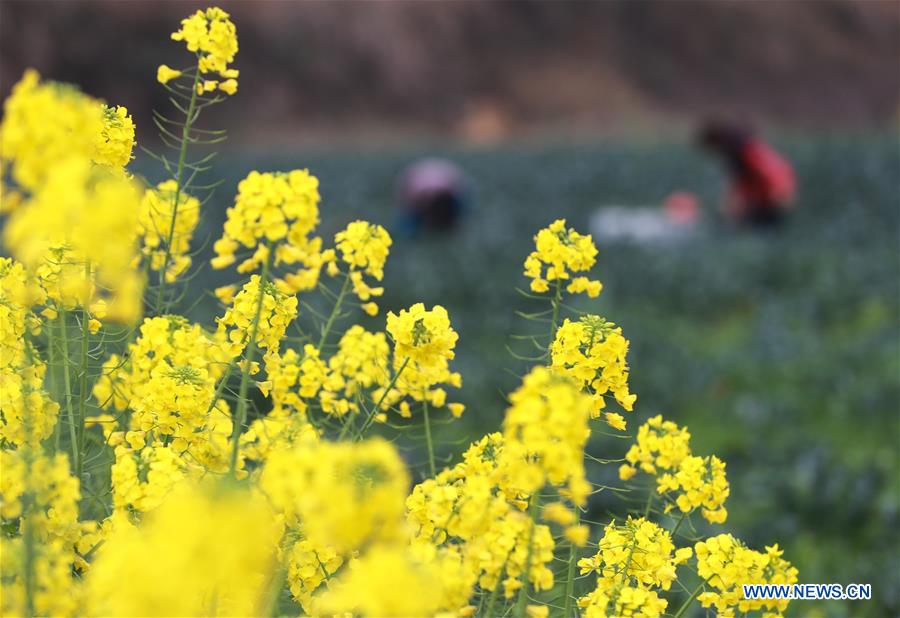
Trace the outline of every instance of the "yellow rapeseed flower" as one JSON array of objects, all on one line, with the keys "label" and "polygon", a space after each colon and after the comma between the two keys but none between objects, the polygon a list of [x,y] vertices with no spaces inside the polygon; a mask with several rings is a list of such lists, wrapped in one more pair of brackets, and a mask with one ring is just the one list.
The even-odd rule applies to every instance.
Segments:
[{"label": "yellow rapeseed flower", "polygon": [[254,272],[269,256],[269,252],[274,250],[274,266],[300,264],[299,269],[277,282],[283,292],[295,292],[315,288],[323,262],[320,238],[310,236],[319,222],[319,201],[318,180],[306,170],[296,170],[286,173],[266,173],[252,172],[239,184],[234,206],[228,209],[222,237],[213,244],[216,256],[212,261],[213,268],[225,268],[236,261],[235,253],[242,247],[253,253],[238,266],[238,272]]},{"label": "yellow rapeseed flower", "polygon": [[157,70],[157,81],[162,84],[166,84],[173,79],[176,79],[182,75],[181,71],[171,68],[164,64],[161,64]]},{"label": "yellow rapeseed flower", "polygon": [[667,502],[664,511],[668,512],[677,507],[682,513],[689,513],[699,507],[704,518],[713,523],[724,523],[728,515],[724,505],[730,491],[725,472],[725,464],[715,456],[701,457],[692,455],[689,443],[690,435],[685,428],[681,428],[671,421],[665,421],[659,415],[650,419],[639,428],[635,444],[631,446],[625,457],[626,463],[619,468],[619,475],[622,480],[628,480],[639,471],[656,476],[656,490]]},{"label": "yellow rapeseed flower", "polygon": [[[204,10],[199,10],[181,21],[181,28],[170,36],[173,40],[185,42],[187,50],[196,54],[198,59],[198,69],[201,74],[214,73],[234,84],[222,89],[227,94],[233,94],[237,87],[236,79],[239,73],[228,66],[233,61],[238,49],[238,43],[235,25],[231,21],[228,13],[217,7],[211,7]],[[157,71],[157,78],[162,84],[178,77],[177,72],[162,64]],[[201,92],[214,90],[216,86],[209,88],[204,87],[215,80],[200,81],[199,86],[203,86]]]},{"label": "yellow rapeseed flower", "polygon": [[[253,275],[234,298],[233,302],[222,317],[217,319],[219,333],[226,333],[232,349],[233,356],[238,356],[249,342],[253,323],[259,305],[260,309],[258,320],[256,344],[272,353],[277,351],[287,328],[297,315],[298,300],[296,296],[282,293],[272,283],[266,283],[261,286],[259,275]],[[262,293],[261,303],[258,301]]]},{"label": "yellow rapeseed flower", "polygon": [[573,273],[585,272],[591,269],[596,261],[597,250],[590,236],[582,235],[567,227],[565,219],[558,219],[535,235],[535,250],[524,260],[525,275],[532,280],[530,286],[532,291],[539,293],[548,292],[551,283],[562,286],[565,281],[569,282],[565,288],[569,293],[586,293],[593,298],[599,294],[602,286],[599,281],[591,280],[583,276],[572,277]]},{"label": "yellow rapeseed flower", "polygon": [[12,93],[4,103],[4,113],[0,129],[0,156],[10,164],[12,179],[21,186],[31,191],[37,190],[61,162],[71,159],[87,160],[104,165],[121,168],[130,160],[134,143],[134,124],[124,107],[107,107],[100,101],[82,93],[74,86],[53,82],[43,82],[36,71],[28,69],[18,83],[13,86]]},{"label": "yellow rapeseed flower", "polygon": [[259,486],[279,512],[283,513],[289,526],[302,525],[304,536],[319,546],[331,547],[343,554],[371,543],[390,542],[402,538],[404,501],[410,482],[408,473],[394,446],[380,438],[358,443],[338,443],[324,442],[271,453],[259,479]]},{"label": "yellow rapeseed flower", "polygon": [[[440,385],[449,385],[457,388],[461,387],[461,375],[450,370],[449,361],[455,357],[454,349],[459,336],[451,326],[448,312],[439,305],[428,311],[422,303],[416,303],[407,310],[401,310],[399,314],[388,313],[386,330],[394,342],[393,367],[399,373],[392,390],[384,400],[384,406],[391,406],[407,395],[416,401],[426,401],[437,408],[447,405],[446,392]],[[408,405],[401,405],[399,411],[402,416],[410,416]],[[462,409],[452,403],[455,417],[462,413]]]},{"label": "yellow rapeseed flower", "polygon": [[564,487],[567,497],[577,504],[582,505],[591,489],[584,472],[584,448],[590,432],[588,426],[591,408],[591,399],[580,392],[575,383],[566,377],[555,374],[545,367],[537,367],[524,377],[521,386],[509,396],[510,404],[504,420],[504,461],[508,462],[510,477],[514,486],[523,493],[529,495],[538,491],[547,483]]},{"label": "yellow rapeseed flower", "polygon": [[[95,522],[78,522],[78,504],[81,497],[79,482],[70,472],[67,455],[46,456],[29,449],[0,451],[0,496],[0,515],[4,520],[5,531],[0,540],[0,565],[3,575],[0,585],[0,614],[5,615],[26,615],[26,584],[23,575],[29,562],[33,575],[33,610],[36,614],[67,616],[82,615],[82,589],[73,573],[85,570],[86,564],[81,555],[93,548],[90,536],[95,529]],[[30,556],[25,541],[25,535],[33,535]]]},{"label": "yellow rapeseed flower", "polygon": [[275,550],[279,537],[279,527],[264,498],[253,492],[240,489],[186,484],[175,490],[155,512],[138,527],[119,526],[100,548],[85,582],[88,599],[87,616],[163,615],[195,616],[212,614],[238,616],[261,615],[266,609],[276,564]]},{"label": "yellow rapeseed flower", "polygon": [[793,584],[797,582],[797,569],[781,557],[783,552],[776,546],[766,547],[764,553],[749,549],[739,540],[728,534],[722,534],[699,542],[694,546],[697,557],[697,572],[711,589],[698,596],[703,607],[715,606],[717,614],[724,616],[741,615],[761,610],[768,616],[780,616],[787,608],[789,601],[772,599],[749,600],[744,598],[743,584]]},{"label": "yellow rapeseed flower", "polygon": [[37,270],[53,259],[53,252],[60,247],[65,247],[68,261],[77,267],[63,271],[65,275],[72,275],[82,287],[78,303],[85,307],[100,298],[106,298],[108,318],[132,322],[140,313],[143,280],[131,266],[137,261],[137,218],[141,196],[140,187],[122,173],[100,168],[83,159],[70,158],[57,164],[30,198],[10,216],[4,229],[4,240],[12,253],[30,270]]},{"label": "yellow rapeseed flower", "polygon": [[27,274],[22,265],[8,258],[0,258],[0,385],[0,411],[0,438],[12,444],[20,446],[27,444],[33,446],[50,436],[57,421],[59,408],[43,387],[46,367],[30,340],[30,334],[36,332],[39,322],[32,312],[30,304],[32,293],[29,288]]},{"label": "yellow rapeseed flower", "polygon": [[[551,345],[551,365],[554,370],[577,381],[592,398],[594,403],[592,417],[597,418],[606,405],[606,396],[610,393],[625,410],[631,411],[636,398],[628,389],[629,370],[626,358],[629,344],[622,334],[621,329],[597,316],[585,314],[577,322],[566,319],[558,329]],[[624,430],[624,419],[618,415],[607,415],[608,424]]]},{"label": "yellow rapeseed flower", "polygon": [[[138,223],[143,242],[143,253],[150,258],[150,267],[156,271],[163,267],[166,251],[164,247],[171,231],[171,242],[168,246],[169,260],[166,275],[167,282],[173,282],[190,267],[192,260],[190,253],[190,241],[199,220],[200,210],[200,201],[182,191],[177,191],[176,180],[167,180],[146,191],[142,199]],[[175,201],[176,191],[178,194],[178,205],[176,210]]]}]

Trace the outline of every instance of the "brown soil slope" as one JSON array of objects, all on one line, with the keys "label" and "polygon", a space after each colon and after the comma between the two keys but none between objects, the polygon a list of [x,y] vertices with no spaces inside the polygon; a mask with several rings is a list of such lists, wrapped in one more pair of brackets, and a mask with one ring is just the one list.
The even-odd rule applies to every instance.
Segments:
[{"label": "brown soil slope", "polygon": [[[706,113],[740,114],[761,121],[801,128],[877,126],[897,121],[900,73],[900,1],[825,0],[804,2],[696,1],[666,2],[455,2],[221,2],[238,24],[241,48],[236,65],[242,70],[239,98],[247,104],[222,106],[222,123],[258,111],[252,122],[262,134],[309,132],[345,134],[360,131],[421,132],[499,138],[512,131],[605,130],[611,126],[660,125],[676,120],[690,121]],[[167,37],[184,14],[203,4],[195,2],[108,1],[72,2],[4,0],[0,5],[0,95],[5,95],[27,65],[52,78],[79,82],[91,93],[129,106],[138,117],[147,118],[149,103],[164,109],[165,97],[153,81],[157,63],[184,64],[184,54]]]}]

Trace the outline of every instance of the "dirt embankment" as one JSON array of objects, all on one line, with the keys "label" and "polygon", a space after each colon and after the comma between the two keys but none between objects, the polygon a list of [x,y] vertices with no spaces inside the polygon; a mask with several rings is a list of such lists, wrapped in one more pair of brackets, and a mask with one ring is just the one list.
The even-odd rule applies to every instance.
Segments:
[{"label": "dirt embankment", "polygon": [[[844,0],[808,2],[462,2],[221,2],[238,24],[241,48],[236,65],[242,70],[238,101],[217,111],[223,124],[230,124],[231,116],[246,124],[249,111],[257,135],[423,133],[490,139],[515,133],[604,131],[613,127],[662,126],[712,113],[734,115],[801,129],[878,126],[898,121],[900,75],[900,3]],[[180,18],[202,3],[98,0],[80,3],[4,0],[0,7],[0,92],[4,97],[25,66],[34,66],[49,77],[77,82],[96,95],[129,106],[138,117],[148,118],[149,107],[166,108],[164,92],[152,82],[157,63],[184,64],[184,54],[167,37]]]}]

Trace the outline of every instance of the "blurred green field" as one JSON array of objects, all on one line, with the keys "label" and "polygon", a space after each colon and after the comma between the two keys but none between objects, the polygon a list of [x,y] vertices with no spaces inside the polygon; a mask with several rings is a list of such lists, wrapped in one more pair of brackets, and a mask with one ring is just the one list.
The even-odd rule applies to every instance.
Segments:
[{"label": "blurred green field", "polygon": [[[777,540],[801,572],[801,582],[871,582],[875,601],[853,605],[793,603],[791,615],[879,616],[900,614],[898,486],[900,339],[900,254],[900,159],[895,134],[882,138],[865,137],[781,140],[779,144],[796,163],[801,189],[799,208],[785,230],[763,236],[720,231],[679,246],[649,248],[620,244],[600,247],[598,272],[606,287],[598,300],[581,305],[621,325],[631,342],[632,387],[639,397],[630,428],[657,412],[690,427],[696,452],[717,454],[726,461],[731,488],[727,528],[758,548]],[[399,309],[417,301],[445,305],[460,336],[457,366],[464,376],[461,399],[469,408],[461,421],[443,428],[441,455],[451,458],[465,447],[463,440],[499,428],[504,408],[503,394],[514,388],[525,366],[506,351],[512,335],[534,329],[513,312],[531,307],[514,289],[526,285],[520,269],[535,231],[559,216],[584,230],[593,209],[610,204],[654,205],[675,188],[696,191],[709,207],[723,185],[719,168],[684,145],[646,141],[588,146],[549,145],[474,151],[431,149],[349,152],[309,152],[224,156],[215,169],[224,182],[209,205],[199,237],[217,238],[237,181],[251,169],[270,170],[308,167],[322,180],[322,235],[328,239],[354,217],[390,225],[395,215],[391,201],[395,173],[419,154],[441,154],[454,158],[475,178],[478,205],[462,230],[448,237],[396,242],[386,272],[384,310]],[[591,504],[593,520],[607,518],[606,511],[624,512],[620,499],[601,492]],[[628,445],[598,437],[591,452],[599,457],[620,458]],[[204,270],[192,290],[230,282],[234,274]],[[193,293],[194,317],[210,322],[215,304]],[[614,466],[605,466],[592,480],[613,481]],[[411,464],[421,464],[421,451],[407,451]],[[368,324],[383,325],[383,315]]]}]

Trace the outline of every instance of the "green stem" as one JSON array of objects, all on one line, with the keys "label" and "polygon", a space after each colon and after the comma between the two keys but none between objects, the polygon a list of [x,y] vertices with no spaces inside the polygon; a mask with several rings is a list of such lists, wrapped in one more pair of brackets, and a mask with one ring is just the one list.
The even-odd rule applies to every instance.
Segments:
[{"label": "green stem", "polygon": [[[616,603],[622,587],[624,586],[628,576],[628,571],[632,562],[634,552],[638,543],[636,532],[633,532],[633,538],[622,573],[621,579],[615,587],[609,598],[607,609],[611,606],[613,614],[616,610]],[[651,489],[644,511],[644,517],[646,518],[651,509],[653,494]]]},{"label": "green stem", "polygon": [[342,286],[331,313],[322,329],[320,340],[317,346],[318,350],[322,351],[334,322],[338,314],[344,298],[348,290],[350,279],[348,270],[345,276]]},{"label": "green stem", "polygon": [[559,306],[561,299],[561,280],[557,279],[556,281],[554,297],[551,300],[552,312],[552,316],[547,353],[547,361],[548,365],[552,364],[552,347],[555,339],[555,335],[557,328],[559,310]]},{"label": "green stem", "polygon": [[424,422],[429,466],[431,477],[435,477],[436,475],[435,463],[433,446],[429,415],[429,409],[427,399],[427,395],[423,395]]},{"label": "green stem", "polygon": [[[345,276],[342,286],[331,312],[321,331],[321,336],[317,348],[320,352],[323,351],[335,319],[339,313],[344,298],[348,290],[350,279],[348,270]],[[350,428],[352,417],[348,412],[346,420],[344,419],[338,439],[342,439]],[[307,419],[316,429],[317,427],[310,410],[307,414]]]},{"label": "green stem", "polygon": [[[25,615],[29,617],[36,616],[35,599],[35,567],[36,545],[33,528],[33,524],[30,520],[33,500],[29,493],[22,496],[22,502],[24,525],[23,537],[24,551],[24,567],[23,580],[25,591]],[[25,467],[26,479],[31,476],[31,465],[30,456],[26,455]],[[31,447],[26,447],[29,451]]]},{"label": "green stem", "polygon": [[685,613],[690,606],[697,597],[703,588],[703,583],[700,583],[690,596],[674,615],[673,618],[681,618]]},{"label": "green stem", "polygon": [[622,577],[613,590],[613,591],[609,598],[607,609],[615,613],[617,600],[621,590],[625,583],[628,577],[628,571],[631,565],[633,559],[633,555],[637,545],[637,539],[635,535],[632,541],[622,573]]},{"label": "green stem", "polygon": [[200,73],[199,66],[195,72],[193,84],[191,91],[191,96],[182,132],[178,164],[176,174],[176,185],[171,219],[167,236],[163,263],[159,271],[158,290],[155,308],[155,314],[160,316],[163,303],[167,269],[171,258],[171,248],[176,226],[178,209],[181,195],[186,158],[187,146],[190,140],[190,129],[193,123],[197,100],[197,87],[199,83]]},{"label": "green stem", "polygon": [[648,517],[651,510],[654,495],[654,491],[652,487],[649,488],[648,496],[643,514],[644,518]]},{"label": "green stem", "polygon": [[[140,330],[140,325],[143,323],[146,309],[143,295],[142,300],[139,304],[139,310],[137,319],[129,332],[126,345],[126,350],[131,344],[135,342],[138,337]],[[151,267],[151,259],[148,254],[145,258],[142,270],[142,285],[145,286],[149,284]]]},{"label": "green stem", "polygon": [[[90,334],[89,327],[90,315],[87,307],[82,305],[81,315],[82,327],[81,350],[79,365],[79,407],[77,432],[79,459],[76,468],[76,477],[80,482],[84,455],[84,434],[86,410],[86,403],[89,395],[87,391],[88,385],[88,362],[89,338]],[[86,279],[90,281],[90,263],[85,263]]]},{"label": "green stem", "polygon": [[521,585],[516,605],[515,616],[522,617],[526,615],[526,607],[528,598],[529,578],[532,564],[536,523],[540,499],[539,494],[536,493],[531,496],[531,503],[529,509],[529,515],[531,524],[529,534],[526,560],[523,571],[521,575]]},{"label": "green stem", "polygon": [[556,284],[555,295],[551,302],[552,306],[551,336],[551,341],[554,336],[557,327],[559,310],[559,306],[561,299],[561,280],[557,279]]},{"label": "green stem", "polygon": [[62,339],[63,351],[62,357],[66,408],[69,419],[70,447],[71,451],[73,469],[80,469],[80,454],[77,441],[75,416],[72,398],[72,389],[69,362],[69,341],[67,333],[67,311],[61,308],[59,313],[60,333]]},{"label": "green stem", "polygon": [[[575,568],[578,556],[577,547],[574,542],[570,542],[565,593],[564,611],[563,618],[570,618],[572,611],[572,606],[574,598],[574,579]],[[580,520],[580,513],[576,508],[576,518],[573,525],[578,525]]]},{"label": "green stem", "polygon": [[[621,579],[615,587],[609,599],[607,609],[611,608],[613,614],[616,610],[616,604],[620,593],[628,577],[628,571],[631,565],[633,559],[633,555],[637,545],[637,537],[635,533],[633,538],[622,573]],[[652,508],[654,493],[652,486],[648,491],[648,496],[643,513],[643,517],[647,518]]]},{"label": "green stem", "polygon": [[402,373],[410,361],[410,357],[406,357],[388,385],[383,391],[381,396],[359,431],[355,436],[355,440],[358,441],[372,423],[387,395],[396,383]]},{"label": "green stem", "polygon": [[686,517],[687,513],[682,513],[681,516],[673,529],[671,533],[671,538],[674,540],[677,533],[680,527],[684,521]]},{"label": "green stem", "polygon": [[[276,617],[280,615],[279,610],[279,602],[283,588],[287,580],[287,566],[280,560],[278,566],[272,580],[268,593],[268,598],[266,602],[266,609],[264,615],[270,617]],[[286,552],[286,547],[282,549]]]},{"label": "green stem", "polygon": [[271,246],[267,246],[268,251],[260,274],[258,296],[253,320],[251,324],[250,338],[245,355],[245,366],[241,374],[236,412],[233,419],[232,440],[232,450],[230,468],[231,475],[235,475],[238,457],[240,436],[247,417],[247,393],[249,388],[250,374],[257,352],[257,342],[258,330],[264,295],[264,287],[267,281],[273,253]]},{"label": "green stem", "polygon": [[498,594],[506,569],[506,561],[498,577],[498,578],[495,586],[491,593],[486,612],[484,615],[488,618],[494,618],[493,610]]},{"label": "green stem", "polygon": [[[25,434],[26,438],[22,448],[24,468],[25,490],[21,498],[23,532],[24,560],[22,577],[25,594],[25,614],[30,617],[37,615],[35,604],[35,563],[37,546],[34,531],[34,524],[32,520],[32,513],[35,503],[33,492],[32,473],[33,465],[33,448],[31,440],[32,428],[29,400],[29,387],[23,384],[23,417]],[[25,340],[25,348],[28,366],[33,365],[32,351],[30,342]]]},{"label": "green stem", "polygon": [[351,428],[353,424],[353,420],[352,415],[348,412],[345,419],[343,421],[341,429],[338,436],[338,441],[341,441],[346,436],[348,432]]},{"label": "green stem", "polygon": [[[48,360],[47,375],[49,391],[53,400],[58,402],[60,399],[58,391],[59,390],[57,370],[58,366],[55,331],[54,324],[48,320],[46,327],[48,339]],[[60,444],[61,424],[59,417],[54,427],[54,453],[59,451]]]},{"label": "green stem", "polygon": [[230,376],[237,363],[233,357],[229,363],[225,371],[219,381],[214,392],[204,416],[204,418],[208,417],[209,415],[216,406],[224,390]]}]

